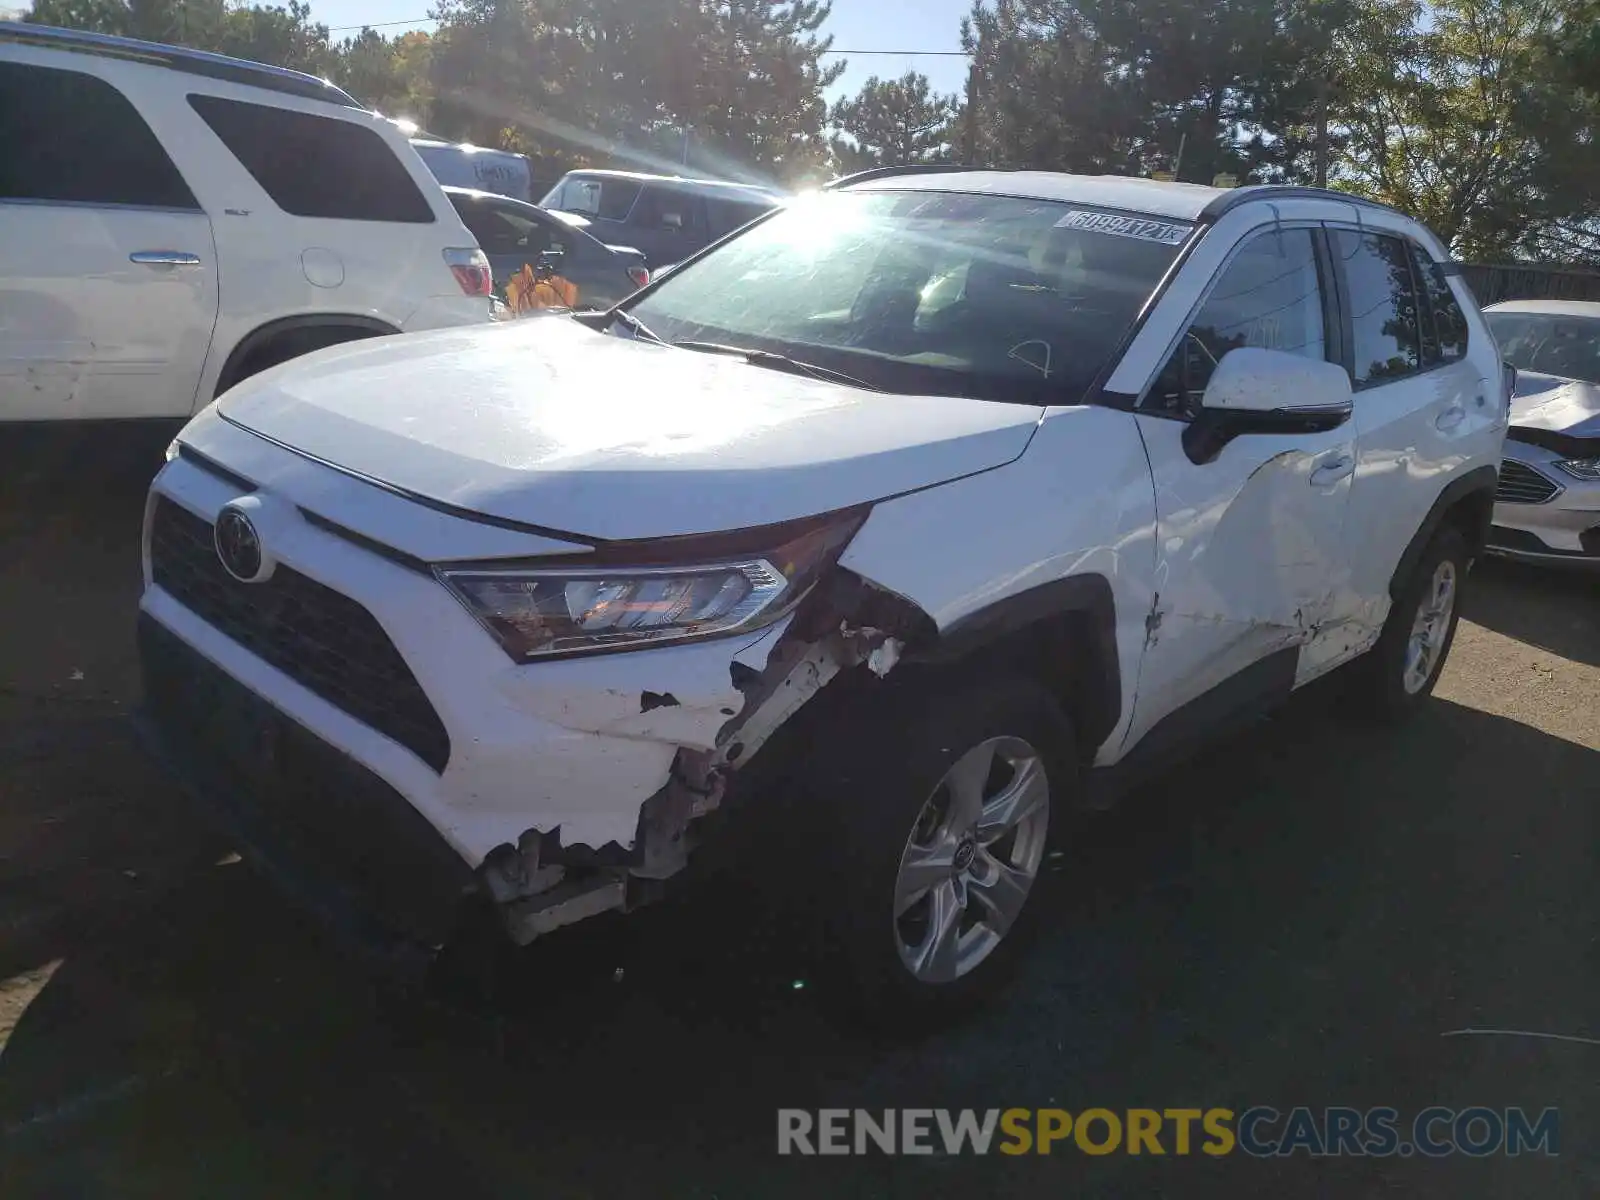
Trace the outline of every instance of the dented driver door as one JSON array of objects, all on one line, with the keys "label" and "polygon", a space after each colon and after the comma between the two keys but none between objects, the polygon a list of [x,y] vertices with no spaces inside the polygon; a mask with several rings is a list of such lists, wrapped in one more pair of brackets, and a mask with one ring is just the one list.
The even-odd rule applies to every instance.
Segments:
[{"label": "dented driver door", "polygon": [[1135,417],[1146,447],[1153,477],[1157,522],[1155,591],[1127,748],[1155,729],[1160,744],[1170,735],[1193,733],[1257,704],[1279,698],[1314,671],[1320,646],[1331,645],[1355,613],[1346,528],[1356,452],[1353,422],[1322,433],[1243,435],[1231,440],[1214,460],[1196,465],[1186,454],[1181,438],[1217,362],[1233,349],[1250,345],[1323,359],[1330,357],[1330,305],[1324,303],[1326,266],[1312,229],[1280,227],[1246,237],[1223,266]]}]

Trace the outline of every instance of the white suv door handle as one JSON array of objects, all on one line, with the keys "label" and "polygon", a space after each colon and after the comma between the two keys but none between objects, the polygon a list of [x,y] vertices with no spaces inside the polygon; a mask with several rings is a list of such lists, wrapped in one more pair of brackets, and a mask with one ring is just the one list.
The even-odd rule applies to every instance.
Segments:
[{"label": "white suv door handle", "polygon": [[1435,420],[1435,427],[1442,431],[1449,430],[1460,424],[1466,418],[1466,410],[1462,405],[1453,404],[1442,412]]},{"label": "white suv door handle", "polygon": [[129,262],[142,265],[195,266],[201,265],[201,259],[196,255],[191,253],[171,250],[148,250],[132,252],[129,256]]},{"label": "white suv door handle", "polygon": [[1311,487],[1325,487],[1335,483],[1352,474],[1355,468],[1355,459],[1349,455],[1340,455],[1322,461],[1311,473],[1309,480]]}]

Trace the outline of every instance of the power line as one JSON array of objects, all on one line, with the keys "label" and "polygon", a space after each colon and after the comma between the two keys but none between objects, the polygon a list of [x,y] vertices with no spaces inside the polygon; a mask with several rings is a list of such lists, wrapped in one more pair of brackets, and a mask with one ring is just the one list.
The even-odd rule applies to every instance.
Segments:
[{"label": "power line", "polygon": [[969,57],[971,52],[963,50],[830,50],[823,52],[830,55],[881,56],[932,56]]},{"label": "power line", "polygon": [[340,32],[370,28],[374,29],[405,25],[413,25],[425,23],[433,23],[437,20],[431,16],[408,20],[399,20],[376,23],[371,22],[353,25],[329,27],[328,32]]}]

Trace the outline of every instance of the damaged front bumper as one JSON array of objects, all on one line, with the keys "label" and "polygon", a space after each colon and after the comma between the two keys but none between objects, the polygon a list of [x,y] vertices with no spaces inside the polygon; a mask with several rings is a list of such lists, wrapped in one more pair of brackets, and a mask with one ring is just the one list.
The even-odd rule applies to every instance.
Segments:
[{"label": "damaged front bumper", "polygon": [[282,892],[380,970],[413,978],[426,968],[432,950],[452,935],[464,899],[477,887],[471,868],[399,794],[366,767],[288,718],[148,616],[140,616],[137,638],[144,679],[144,703],[134,722],[140,741],[187,795],[203,819]]},{"label": "damaged front bumper", "polygon": [[[148,532],[141,616],[153,738],[210,804],[248,817],[242,838],[286,849],[251,857],[307,863],[400,934],[434,947],[448,934],[447,914],[470,892],[493,900],[514,940],[523,943],[563,925],[651,898],[687,864],[698,821],[720,807],[729,779],[799,707],[844,668],[861,663],[881,674],[893,667],[899,642],[883,629],[845,627],[830,609],[810,606],[750,635],[524,665],[512,664],[432,575],[358,544],[260,486],[251,491],[179,458],[157,477],[150,513],[172,504],[201,540],[223,506],[249,493],[276,567],[268,585],[208,580],[209,593],[184,591],[200,585],[153,565]],[[297,675],[244,629],[236,607],[200,615],[218,587],[229,588],[240,606],[270,606],[275,588],[301,604],[307,589],[324,589],[367,610],[376,637],[392,642],[448,740],[431,757],[374,728],[383,721],[342,702],[337,684]],[[205,686],[166,686],[172,660],[187,664],[176,674],[206,679]],[[409,852],[392,854],[380,830],[401,827]],[[206,699],[213,691],[245,698],[225,705]],[[215,725],[215,711],[237,714]]]}]

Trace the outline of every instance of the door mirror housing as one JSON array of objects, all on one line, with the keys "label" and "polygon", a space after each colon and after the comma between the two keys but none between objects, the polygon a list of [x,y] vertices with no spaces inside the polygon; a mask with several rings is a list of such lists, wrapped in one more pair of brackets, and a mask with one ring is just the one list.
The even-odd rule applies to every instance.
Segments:
[{"label": "door mirror housing", "polygon": [[1344,424],[1353,413],[1353,394],[1349,376],[1342,366],[1276,350],[1242,347],[1227,352],[1216,366],[1202,396],[1199,413],[1186,429],[1182,440],[1189,459],[1197,465],[1212,461],[1236,437],[1255,434],[1293,435],[1326,432]]}]

